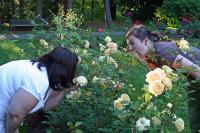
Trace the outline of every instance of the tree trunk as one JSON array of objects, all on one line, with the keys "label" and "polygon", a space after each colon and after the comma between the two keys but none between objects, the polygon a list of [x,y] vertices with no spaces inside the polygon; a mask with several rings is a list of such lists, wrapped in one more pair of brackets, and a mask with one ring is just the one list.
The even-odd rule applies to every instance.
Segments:
[{"label": "tree trunk", "polygon": [[42,6],[42,0],[36,0],[36,16],[38,16],[43,17]]},{"label": "tree trunk", "polygon": [[94,16],[94,0],[91,0],[91,20],[93,20]]},{"label": "tree trunk", "polygon": [[105,10],[105,16],[106,22],[108,27],[112,26],[112,20],[110,8],[110,0],[105,0],[104,4]]},{"label": "tree trunk", "polygon": [[115,20],[116,18],[116,5],[115,0],[110,0],[110,7],[112,20]]},{"label": "tree trunk", "polygon": [[85,2],[85,0],[82,0],[82,4],[81,13],[84,14]]},{"label": "tree trunk", "polygon": [[19,17],[22,18],[23,18],[24,12],[24,0],[19,0]]},{"label": "tree trunk", "polygon": [[64,6],[65,12],[70,9],[72,9],[72,7],[73,1],[71,0],[66,0],[65,3],[65,8]]},{"label": "tree trunk", "polygon": [[11,7],[12,13],[12,17],[15,13],[15,4],[14,0],[12,0],[12,9]]}]

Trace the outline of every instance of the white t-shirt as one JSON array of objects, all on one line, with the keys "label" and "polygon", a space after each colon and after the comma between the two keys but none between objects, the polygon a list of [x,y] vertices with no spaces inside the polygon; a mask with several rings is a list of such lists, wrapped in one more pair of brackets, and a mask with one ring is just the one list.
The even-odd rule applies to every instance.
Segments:
[{"label": "white t-shirt", "polygon": [[0,120],[5,120],[9,104],[10,103],[12,98],[19,89],[23,89],[30,93],[31,94],[40,101],[38,103],[29,113],[32,113],[38,110],[43,107],[45,102],[50,94],[49,90],[45,99],[44,98],[46,93],[49,87],[49,84],[47,72],[45,67],[41,67],[41,72],[38,68],[38,63],[35,63],[33,66],[31,61],[29,60],[20,60],[16,61],[13,61],[8,63],[1,66],[0,67]]}]

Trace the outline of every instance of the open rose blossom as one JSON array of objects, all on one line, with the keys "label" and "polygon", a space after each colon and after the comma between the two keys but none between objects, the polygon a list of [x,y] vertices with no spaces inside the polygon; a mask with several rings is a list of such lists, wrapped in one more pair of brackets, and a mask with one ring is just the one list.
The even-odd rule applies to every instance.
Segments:
[{"label": "open rose blossom", "polygon": [[166,91],[169,90],[173,89],[172,88],[172,82],[169,78],[165,77],[163,80],[163,83],[165,87],[164,88]]},{"label": "open rose blossom", "polygon": [[156,96],[161,95],[164,90],[164,86],[160,80],[155,80],[155,81],[150,83],[149,86],[149,92]]},{"label": "open rose blossom", "polygon": [[112,41],[112,40],[108,35],[105,39],[106,42],[108,43]]},{"label": "open rose blossom", "polygon": [[122,104],[122,98],[118,98],[118,99],[114,101],[114,107],[119,110],[125,109],[124,108]]},{"label": "open rose blossom", "polygon": [[139,118],[136,122],[136,125],[135,126],[138,131],[146,131],[149,126],[150,128],[150,120],[145,118],[146,117],[141,117],[143,118]]},{"label": "open rose blossom", "polygon": [[124,103],[124,105],[128,105],[130,101],[130,96],[129,98],[128,94],[123,94],[121,95],[122,101],[124,101],[123,105]]},{"label": "open rose blossom", "polygon": [[183,38],[182,37],[179,43],[179,48],[184,51],[188,51],[190,49],[189,44],[189,42]]},{"label": "open rose blossom", "polygon": [[87,86],[88,82],[88,80],[83,76],[79,76],[73,79],[74,84],[75,83],[77,83],[81,86]]},{"label": "open rose blossom", "polygon": [[156,80],[162,81],[165,76],[165,74],[163,70],[159,68],[157,68],[153,71],[150,71],[146,76],[146,82],[151,83],[155,81]]},{"label": "open rose blossom", "polygon": [[178,132],[182,132],[184,129],[184,123],[183,119],[179,118],[177,118],[177,119],[174,123]]}]

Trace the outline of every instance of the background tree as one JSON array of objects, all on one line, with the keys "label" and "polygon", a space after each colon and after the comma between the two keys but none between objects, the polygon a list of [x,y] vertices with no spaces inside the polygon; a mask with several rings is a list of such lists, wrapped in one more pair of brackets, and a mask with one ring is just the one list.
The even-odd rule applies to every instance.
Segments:
[{"label": "background tree", "polygon": [[70,10],[68,9],[72,9],[73,1],[71,0],[65,0],[65,11]]},{"label": "background tree", "polygon": [[39,16],[43,17],[42,6],[42,0],[36,0],[36,16],[41,15]]},{"label": "background tree", "polygon": [[107,26],[110,27],[112,24],[112,20],[110,8],[110,0],[106,0],[104,1],[105,5],[104,3],[105,7],[105,18]]}]

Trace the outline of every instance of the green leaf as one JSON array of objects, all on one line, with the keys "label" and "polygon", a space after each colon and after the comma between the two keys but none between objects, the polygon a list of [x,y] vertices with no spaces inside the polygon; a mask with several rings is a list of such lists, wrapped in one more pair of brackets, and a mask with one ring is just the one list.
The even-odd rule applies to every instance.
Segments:
[{"label": "green leaf", "polygon": [[76,129],[75,132],[76,133],[82,133],[84,132],[80,129]]},{"label": "green leaf", "polygon": [[76,122],[75,125],[75,127],[77,127],[83,124],[81,123],[83,122]]}]

